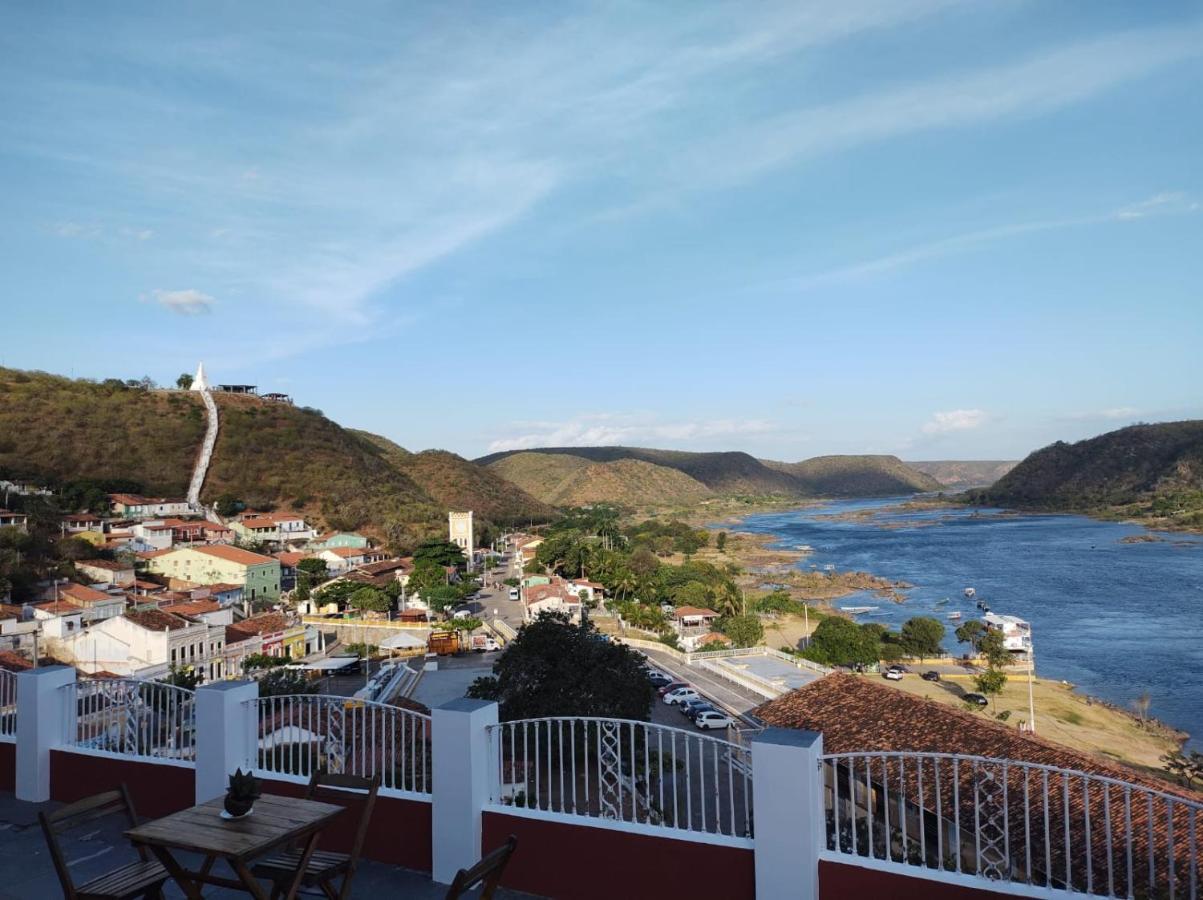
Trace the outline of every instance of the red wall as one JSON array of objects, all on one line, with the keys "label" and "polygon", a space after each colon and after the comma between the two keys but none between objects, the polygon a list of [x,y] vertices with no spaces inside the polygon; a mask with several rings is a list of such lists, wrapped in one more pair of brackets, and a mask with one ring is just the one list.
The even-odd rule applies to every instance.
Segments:
[{"label": "red wall", "polygon": [[192,768],[130,759],[113,758],[52,749],[50,753],[51,799],[70,802],[126,784],[130,792],[139,817],[158,817],[195,805],[195,776]]},{"label": "red wall", "polygon": [[1015,895],[960,886],[922,878],[915,878],[883,871],[823,860],[819,866],[820,888],[820,900],[841,900],[845,898],[864,897],[876,900],[912,900],[917,897],[926,900],[1011,900]]},{"label": "red wall", "polygon": [[512,833],[518,837],[517,847],[501,881],[504,886],[550,897],[600,900],[673,897],[688,894],[692,900],[739,900],[754,897],[754,863],[752,850],[559,822],[544,821],[494,812],[484,812],[482,854],[492,851]]},{"label": "red wall", "polygon": [[[380,862],[428,872],[432,869],[431,803],[378,795],[363,851],[364,857]],[[348,813],[339,817],[324,831],[318,848],[346,852],[350,851],[362,804],[349,793]],[[303,797],[307,785],[288,782],[263,779],[263,792],[284,796]]]},{"label": "red wall", "polygon": [[6,791],[10,792],[15,790],[16,746],[15,743],[0,741],[0,791]]}]

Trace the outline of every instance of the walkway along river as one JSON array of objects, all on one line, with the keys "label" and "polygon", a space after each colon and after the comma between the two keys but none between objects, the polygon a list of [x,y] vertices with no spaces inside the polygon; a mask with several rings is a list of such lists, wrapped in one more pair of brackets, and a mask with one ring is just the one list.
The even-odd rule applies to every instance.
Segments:
[{"label": "walkway along river", "polygon": [[[962,611],[965,620],[981,613],[962,593],[970,585],[995,613],[1016,615],[1031,622],[1038,671],[1042,677],[1069,680],[1083,692],[1125,707],[1146,688],[1152,696],[1151,715],[1192,734],[1191,748],[1203,748],[1203,536],[1172,533],[1153,533],[1160,540],[1124,543],[1123,538],[1151,534],[1137,525],[1096,521],[1082,516],[1021,514],[993,509],[893,509],[907,497],[886,500],[833,502],[819,507],[749,516],[737,528],[776,536],[784,549],[810,544],[815,550],[799,563],[799,568],[834,566],[841,570],[858,570],[914,584],[900,605],[874,595],[857,594],[833,602],[833,606],[874,605],[878,610],[857,616],[857,621],[878,621],[895,627],[914,615],[934,615],[947,625],[946,647],[958,655],[967,648],[956,643],[948,613]],[[865,518],[846,515],[864,510],[883,510]]]}]

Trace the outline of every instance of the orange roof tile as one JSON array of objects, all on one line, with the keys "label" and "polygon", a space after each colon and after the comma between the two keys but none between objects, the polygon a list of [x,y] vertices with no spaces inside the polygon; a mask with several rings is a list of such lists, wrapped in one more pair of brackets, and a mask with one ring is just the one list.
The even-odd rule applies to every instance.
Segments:
[{"label": "orange roof tile", "polygon": [[245,565],[259,565],[278,562],[271,557],[255,553],[238,547],[227,545],[210,545],[188,548],[193,551],[229,561]]}]

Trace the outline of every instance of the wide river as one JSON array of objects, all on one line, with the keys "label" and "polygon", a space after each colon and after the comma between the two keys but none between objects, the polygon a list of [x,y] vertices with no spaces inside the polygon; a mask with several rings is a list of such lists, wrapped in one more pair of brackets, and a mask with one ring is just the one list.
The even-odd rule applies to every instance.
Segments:
[{"label": "wide river", "polygon": [[[798,568],[834,566],[840,570],[859,570],[914,585],[901,604],[876,595],[857,594],[834,601],[833,606],[872,605],[879,609],[858,615],[857,622],[876,621],[896,627],[914,615],[934,615],[949,627],[945,643],[950,652],[962,653],[967,647],[956,643],[948,613],[961,611],[965,620],[980,614],[963,590],[972,586],[994,613],[1015,615],[1031,623],[1038,672],[1045,677],[1069,680],[1084,692],[1126,706],[1145,689],[1152,695],[1151,715],[1191,733],[1193,748],[1203,748],[1203,536],[1152,532],[1135,525],[1098,521],[1080,516],[1023,514],[993,509],[892,510],[907,497],[884,500],[838,501],[816,507],[746,517],[737,529],[775,535],[781,548],[814,547]],[[1152,543],[1122,543],[1124,537],[1145,534],[1163,538]],[[848,518],[841,515],[876,508],[884,511],[867,518]]]}]

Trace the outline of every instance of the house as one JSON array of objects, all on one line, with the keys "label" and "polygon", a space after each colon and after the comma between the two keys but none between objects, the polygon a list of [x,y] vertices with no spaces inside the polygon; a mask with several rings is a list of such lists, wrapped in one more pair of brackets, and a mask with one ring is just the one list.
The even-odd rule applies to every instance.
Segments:
[{"label": "house", "polygon": [[244,589],[242,585],[229,583],[216,583],[208,585],[209,596],[224,606],[241,606],[244,596]]},{"label": "house", "polygon": [[216,600],[207,598],[176,601],[163,604],[158,608],[170,613],[183,616],[201,621],[209,625],[215,625],[226,626],[234,623],[234,611],[231,607],[223,605]]},{"label": "house", "polygon": [[2,650],[0,653],[0,669],[12,673],[16,673],[33,668],[33,663],[20,655],[10,650]]},{"label": "house", "polygon": [[225,627],[225,639],[223,657],[223,666],[227,678],[238,678],[244,676],[243,666],[245,659],[249,656],[262,654],[263,650],[262,636],[254,632],[241,631],[231,625]]},{"label": "house", "polygon": [[173,499],[158,497],[153,498],[135,494],[123,493],[108,494],[112,511],[118,515],[134,518],[153,518],[188,515],[192,510],[186,499]]},{"label": "house", "polygon": [[311,549],[319,550],[326,549],[334,549],[340,547],[347,547],[361,549],[368,547],[369,541],[365,536],[352,532],[345,532],[331,531],[318,536],[310,544]]},{"label": "house", "polygon": [[380,562],[388,558],[388,554],[382,550],[366,548],[338,547],[333,549],[323,550],[316,554],[317,558],[323,559],[327,564],[328,571],[335,575],[340,574],[363,565]]},{"label": "house", "polygon": [[81,608],[62,600],[53,600],[32,605],[34,619],[39,622],[42,635],[51,640],[67,639],[83,631],[83,612]]},{"label": "house", "polygon": [[673,615],[675,629],[682,646],[688,653],[698,649],[705,637],[709,643],[713,638],[712,623],[719,617],[718,613],[707,608],[701,608],[689,606],[681,606],[676,608]]},{"label": "house", "polygon": [[281,590],[290,591],[295,588],[299,564],[301,560],[309,558],[311,554],[305,551],[285,551],[271,554],[279,561],[281,568]]},{"label": "house", "polygon": [[215,544],[175,549],[168,551],[145,555],[148,571],[188,584],[210,585],[215,584],[237,584],[243,587],[245,600],[277,600],[280,593],[281,571],[279,561],[235,546]]},{"label": "house", "polygon": [[90,624],[120,615],[124,612],[126,605],[124,594],[111,594],[96,590],[87,586],[75,584],[68,584],[58,588],[57,593],[59,601],[68,603],[81,610],[83,624]]},{"label": "house", "polygon": [[1012,615],[1001,615],[993,613],[986,613],[981,620],[987,630],[1000,632],[1003,636],[1004,647],[1009,651],[1017,653],[1030,653],[1032,649],[1031,627],[1028,622]]},{"label": "house", "polygon": [[210,626],[202,621],[156,608],[133,610],[96,624],[80,634],[76,634],[53,644],[54,653],[85,672],[106,671],[129,677],[154,678],[166,674],[172,666],[195,670],[204,682],[224,678],[225,626]]},{"label": "house", "polygon": [[89,513],[80,513],[78,514],[69,514],[62,517],[61,526],[65,533],[75,535],[87,531],[94,531],[100,533],[103,541],[104,521],[100,516]]},{"label": "house", "polygon": [[587,601],[591,604],[595,604],[601,599],[604,592],[604,586],[597,582],[582,578],[567,579],[568,587],[579,595],[582,590],[586,593]]},{"label": "house", "polygon": [[282,613],[271,612],[262,614],[245,619],[228,627],[227,634],[231,631],[243,636],[256,635],[262,639],[262,652],[272,656],[302,659],[306,654],[305,626],[298,622],[293,622]]},{"label": "house", "polygon": [[135,580],[135,570],[131,564],[102,559],[89,559],[75,561],[75,569],[82,575],[87,577],[95,584],[106,584],[124,587],[132,586]]},{"label": "house", "polygon": [[247,541],[264,541],[278,543],[297,541],[308,541],[315,536],[316,532],[300,515],[281,513],[248,513],[230,522],[230,527],[239,539]]},{"label": "house", "polygon": [[401,582],[403,586],[407,583],[409,574],[413,571],[413,562],[411,557],[386,559],[376,562],[367,563],[359,567],[359,571],[376,578],[390,577],[394,580]]},{"label": "house", "polygon": [[28,516],[24,513],[11,511],[6,509],[0,509],[0,528],[7,527],[15,528],[23,532],[27,531]]},{"label": "house", "polygon": [[174,530],[165,520],[151,520],[138,523],[132,529],[134,537],[142,543],[154,549],[168,549],[172,547],[174,542]]},{"label": "house", "polygon": [[564,582],[559,580],[550,584],[533,586],[523,591],[524,617],[528,622],[544,612],[566,612],[572,621],[579,621],[581,608],[579,596],[570,590]]}]

